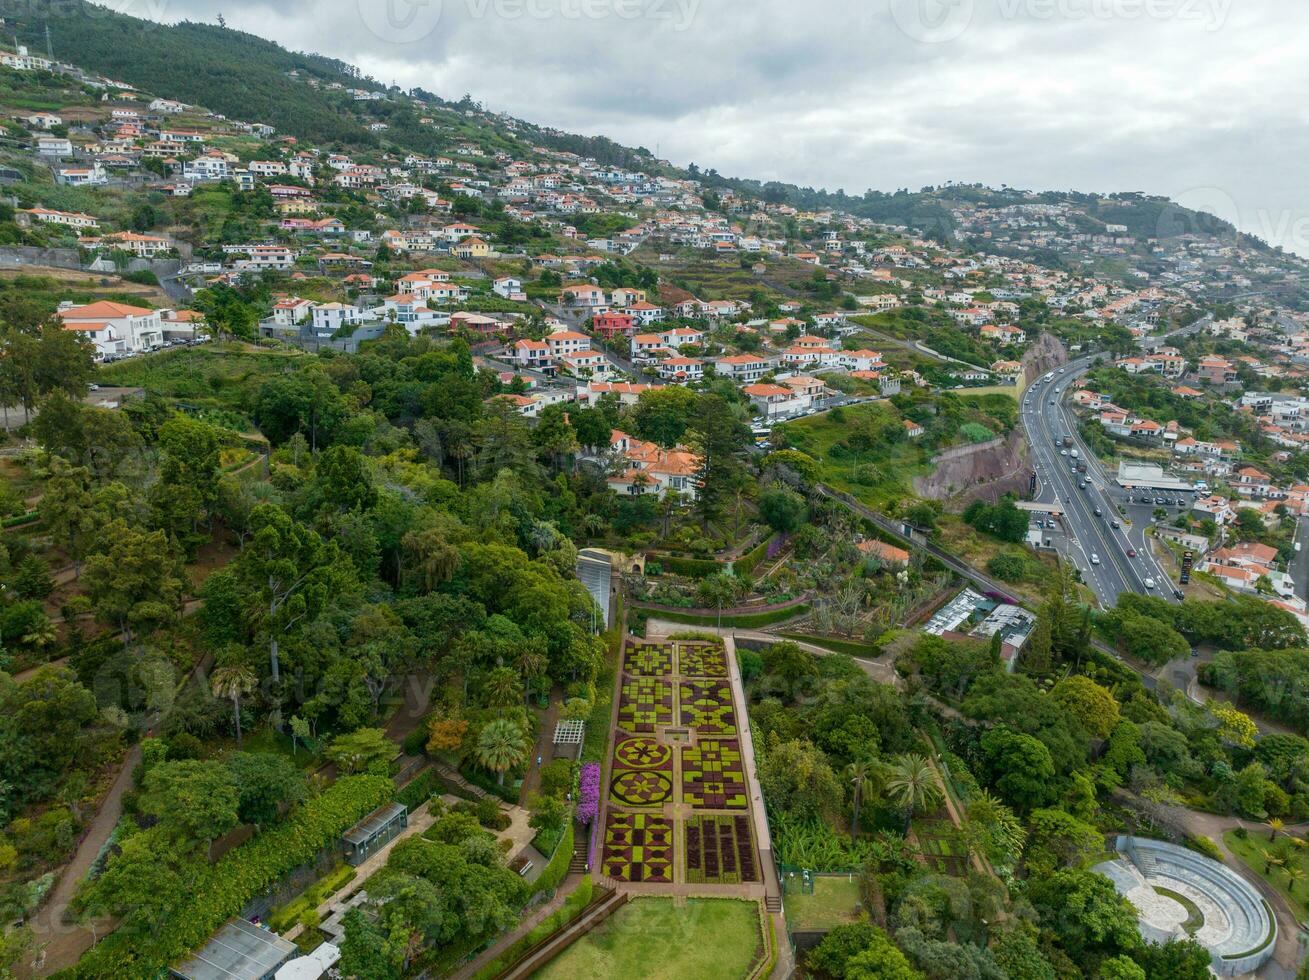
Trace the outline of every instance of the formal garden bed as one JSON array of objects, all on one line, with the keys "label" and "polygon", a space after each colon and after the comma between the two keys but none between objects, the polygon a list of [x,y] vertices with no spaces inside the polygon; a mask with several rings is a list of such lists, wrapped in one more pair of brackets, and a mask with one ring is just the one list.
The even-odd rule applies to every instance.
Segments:
[{"label": "formal garden bed", "polygon": [[697,816],[687,820],[684,828],[686,881],[693,884],[736,884],[759,881],[759,876],[754,854],[753,837],[749,816]]},{"label": "formal garden bed", "polygon": [[733,736],[737,734],[737,723],[730,684],[725,681],[702,681],[690,680],[681,682],[679,690],[680,714],[681,724],[693,728],[699,735],[718,736]]},{"label": "formal garden bed", "polygon": [[713,740],[705,739],[692,746],[684,746],[681,751],[682,801],[696,809],[717,810],[746,810],[749,804],[748,787],[744,769],[740,743],[730,739]]},{"label": "formal garden bed", "polygon": [[607,814],[604,833],[603,873],[614,880],[632,883],[672,883],[674,879],[674,821],[653,814],[624,812],[611,809]]},{"label": "formal garden bed", "polygon": [[673,720],[673,687],[671,683],[654,678],[634,677],[625,677],[620,693],[618,721],[621,729],[640,734],[653,734],[658,726],[671,724]]}]

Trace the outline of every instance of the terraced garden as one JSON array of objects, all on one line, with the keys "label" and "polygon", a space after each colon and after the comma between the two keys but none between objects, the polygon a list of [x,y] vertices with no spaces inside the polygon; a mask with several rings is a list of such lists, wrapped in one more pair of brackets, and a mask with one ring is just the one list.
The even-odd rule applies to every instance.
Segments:
[{"label": "terraced garden", "polygon": [[750,812],[750,791],[742,743],[738,740],[737,713],[726,650],[721,643],[698,641],[631,641],[623,652],[618,708],[606,789],[601,860],[601,873],[620,882],[734,885],[761,880]]}]

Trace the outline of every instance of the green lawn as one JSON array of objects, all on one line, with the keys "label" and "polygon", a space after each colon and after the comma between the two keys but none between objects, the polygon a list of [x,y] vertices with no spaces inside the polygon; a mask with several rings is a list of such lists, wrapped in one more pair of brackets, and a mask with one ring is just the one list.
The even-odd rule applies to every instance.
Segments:
[{"label": "green lawn", "polygon": [[[1250,870],[1269,883],[1288,900],[1298,919],[1309,917],[1309,881],[1303,880],[1293,885],[1294,893],[1288,889],[1289,881],[1286,869],[1297,868],[1309,876],[1309,852],[1293,847],[1287,835],[1280,835],[1276,842],[1270,843],[1267,833],[1256,830],[1243,839],[1234,831],[1229,831],[1223,835],[1224,843]],[[1284,868],[1273,867],[1270,874],[1265,871],[1268,867],[1263,854],[1266,850],[1276,858],[1285,857],[1287,862]]]},{"label": "green lawn", "polygon": [[689,899],[684,907],[676,907],[672,898],[640,898],[632,901],[534,975],[537,980],[573,980],[580,977],[642,978],[646,980],[733,980],[747,975],[762,945],[757,903],[728,899]]},{"label": "green lawn", "polygon": [[791,929],[797,931],[831,929],[841,924],[856,921],[856,907],[859,902],[858,884],[853,876],[819,876],[814,879],[814,893],[809,895],[803,894],[798,890],[787,892],[784,902],[788,923]]}]

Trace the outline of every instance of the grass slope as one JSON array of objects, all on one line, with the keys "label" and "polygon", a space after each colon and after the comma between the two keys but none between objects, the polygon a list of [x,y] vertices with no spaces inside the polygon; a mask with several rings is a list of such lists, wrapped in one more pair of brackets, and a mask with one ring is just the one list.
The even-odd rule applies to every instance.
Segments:
[{"label": "grass slope", "polygon": [[630,902],[597,928],[576,942],[535,976],[536,980],[572,980],[579,977],[639,977],[645,980],[732,980],[746,976],[762,942],[756,903],[727,899],[690,899],[684,908],[676,908],[671,898],[640,898]]}]

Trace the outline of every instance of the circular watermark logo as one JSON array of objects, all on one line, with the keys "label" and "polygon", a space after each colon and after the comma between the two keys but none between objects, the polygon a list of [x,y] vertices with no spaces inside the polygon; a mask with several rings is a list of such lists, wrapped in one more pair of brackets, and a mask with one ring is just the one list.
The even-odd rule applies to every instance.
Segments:
[{"label": "circular watermark logo", "polygon": [[971,25],[975,10],[975,0],[891,0],[890,7],[892,16],[899,29],[908,37],[919,42],[932,44],[949,42],[958,39]]},{"label": "circular watermark logo", "polygon": [[388,43],[409,44],[424,40],[435,31],[441,19],[443,10],[443,0],[356,0],[362,23],[374,36]]},{"label": "circular watermark logo", "polygon": [[1239,206],[1229,193],[1218,187],[1199,187],[1189,189],[1177,195],[1160,213],[1157,224],[1157,237],[1162,240],[1187,235],[1197,235],[1219,240],[1226,244],[1235,244],[1238,238],[1241,219]]}]

